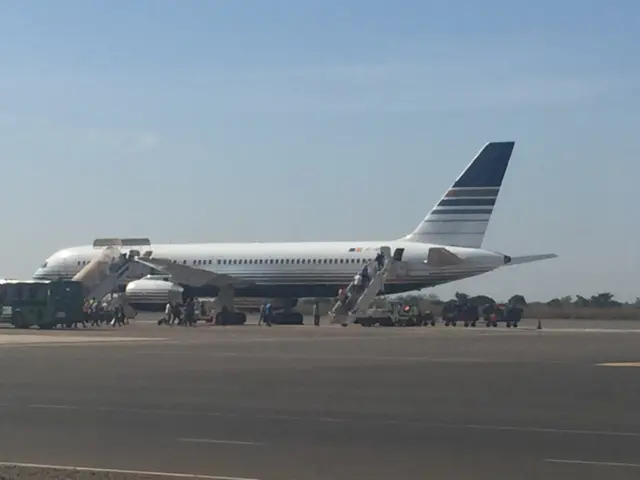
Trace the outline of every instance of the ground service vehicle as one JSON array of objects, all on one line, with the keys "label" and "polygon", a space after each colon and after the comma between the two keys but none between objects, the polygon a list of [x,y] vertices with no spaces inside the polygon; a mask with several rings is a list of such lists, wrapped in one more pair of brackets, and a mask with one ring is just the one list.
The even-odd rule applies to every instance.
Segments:
[{"label": "ground service vehicle", "polygon": [[483,309],[483,316],[486,327],[497,327],[498,323],[505,323],[508,328],[517,328],[519,323],[522,319],[523,313],[523,309],[516,305],[495,304],[493,305],[486,305]]},{"label": "ground service vehicle", "polygon": [[362,326],[369,327],[376,325],[385,326],[398,326],[402,327],[409,326],[418,326],[435,325],[435,318],[431,312],[421,313],[416,307],[412,307],[405,305],[400,302],[388,301],[389,309],[381,309],[375,308],[367,310],[357,317],[354,323],[358,323]]},{"label": "ground service vehicle", "polygon": [[71,324],[82,320],[84,314],[83,309],[84,299],[83,286],[81,282],[69,280],[55,280],[53,281],[1,281],[0,286],[0,303],[2,307],[2,321],[13,325],[17,328],[28,328],[35,325],[42,329],[50,329],[59,324]]}]

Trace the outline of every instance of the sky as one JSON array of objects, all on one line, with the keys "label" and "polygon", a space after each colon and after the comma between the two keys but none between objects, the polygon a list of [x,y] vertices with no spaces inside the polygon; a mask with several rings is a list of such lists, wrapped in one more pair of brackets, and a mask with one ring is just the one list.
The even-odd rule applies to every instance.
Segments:
[{"label": "sky", "polygon": [[460,290],[503,298],[519,292],[531,300],[608,291],[625,301],[638,297],[640,214],[635,193],[640,175],[640,55],[640,2],[478,0],[304,0],[208,0],[83,0],[33,1],[0,1],[0,201],[3,207],[0,277],[28,278],[47,257],[60,248],[91,243],[97,237],[144,236],[156,243],[200,242],[373,240],[398,238],[413,230],[486,141],[515,140],[516,146],[483,246],[512,255],[555,252],[560,257],[535,264],[511,267],[431,290],[445,298]]}]

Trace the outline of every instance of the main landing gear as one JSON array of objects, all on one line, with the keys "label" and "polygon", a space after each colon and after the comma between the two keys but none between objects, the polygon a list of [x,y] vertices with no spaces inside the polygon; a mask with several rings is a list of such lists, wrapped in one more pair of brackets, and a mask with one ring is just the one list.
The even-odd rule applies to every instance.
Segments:
[{"label": "main landing gear", "polygon": [[234,300],[234,291],[232,287],[222,287],[220,290],[216,300],[217,308],[216,307],[217,312],[215,318],[215,325],[243,325],[246,321],[246,314],[244,313],[235,311]]}]

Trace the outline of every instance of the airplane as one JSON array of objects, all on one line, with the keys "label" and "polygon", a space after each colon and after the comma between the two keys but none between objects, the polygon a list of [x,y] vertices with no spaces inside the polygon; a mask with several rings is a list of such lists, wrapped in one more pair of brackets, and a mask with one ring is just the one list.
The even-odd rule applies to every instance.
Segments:
[{"label": "airplane", "polygon": [[[555,258],[555,254],[531,255],[516,257],[481,248],[515,144],[511,141],[487,143],[413,231],[401,238],[389,241],[345,241],[278,243],[211,243],[157,244],[150,246],[151,255],[143,260],[152,274],[143,278],[123,277],[119,286],[124,292],[130,306],[137,310],[162,310],[171,293],[184,297],[216,297],[219,306],[217,316],[229,314],[231,318],[215,320],[222,323],[245,323],[246,315],[235,310],[234,297],[269,298],[281,303],[283,310],[274,323],[302,324],[303,316],[294,310],[298,299],[306,297],[335,298],[339,289],[348,285],[362,266],[373,259],[382,246],[404,250],[397,272],[384,284],[384,294],[396,294],[423,289],[483,274],[503,267]],[[101,252],[92,245],[67,248],[54,252],[33,275],[33,279],[71,278]]]}]

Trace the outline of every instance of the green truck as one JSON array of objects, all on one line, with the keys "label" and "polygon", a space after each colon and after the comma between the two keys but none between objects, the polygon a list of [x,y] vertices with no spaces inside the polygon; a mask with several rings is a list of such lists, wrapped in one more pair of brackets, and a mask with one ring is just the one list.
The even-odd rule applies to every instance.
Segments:
[{"label": "green truck", "polygon": [[81,282],[70,280],[34,281],[2,280],[0,284],[0,304],[2,308],[1,322],[11,324],[17,328],[28,328],[32,326],[37,326],[41,329],[50,329],[60,324],[70,325],[81,320],[84,314],[83,310],[84,300],[83,286]]}]

